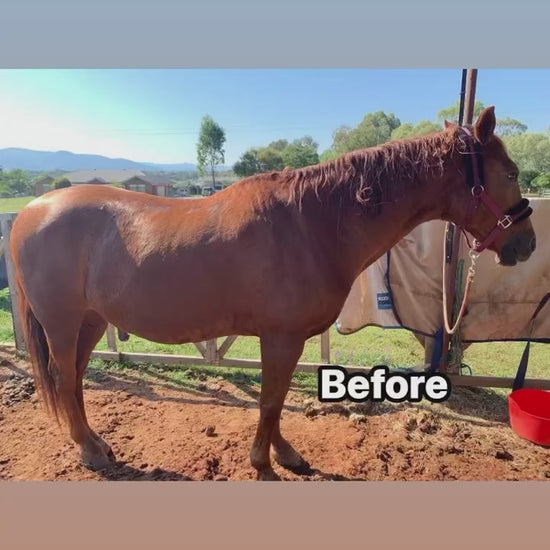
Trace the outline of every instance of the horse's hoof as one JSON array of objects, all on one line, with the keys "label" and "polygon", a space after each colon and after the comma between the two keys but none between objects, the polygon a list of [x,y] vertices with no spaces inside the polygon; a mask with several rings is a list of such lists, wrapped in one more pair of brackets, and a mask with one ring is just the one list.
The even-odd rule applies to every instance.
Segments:
[{"label": "horse's hoof", "polygon": [[113,452],[111,447],[102,439],[100,439],[100,443],[103,450],[111,462],[115,462],[116,460],[114,452]]},{"label": "horse's hoof", "polygon": [[301,463],[294,465],[287,465],[279,463],[283,467],[297,475],[312,475],[316,472],[307,461],[301,458]]},{"label": "horse's hoof", "polygon": [[281,481],[281,478],[275,472],[272,468],[268,468],[270,469],[263,470],[258,472],[258,477],[256,478],[260,481]]},{"label": "horse's hoof", "polygon": [[[108,454],[104,452],[100,447],[92,452],[88,452],[83,450],[81,455],[82,463],[87,469],[94,471],[109,470],[112,466],[112,461]],[[111,453],[114,459],[114,454]]]},{"label": "horse's hoof", "polygon": [[295,449],[289,445],[289,446],[282,451],[274,449],[273,454],[274,460],[281,466],[299,475],[305,475],[313,473],[311,467]]}]

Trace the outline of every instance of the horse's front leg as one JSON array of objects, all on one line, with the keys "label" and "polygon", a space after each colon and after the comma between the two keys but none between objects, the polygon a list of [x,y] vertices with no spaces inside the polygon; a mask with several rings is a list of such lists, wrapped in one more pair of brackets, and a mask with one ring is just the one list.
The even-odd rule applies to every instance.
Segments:
[{"label": "horse's front leg", "polygon": [[276,423],[271,440],[272,444],[273,458],[278,464],[291,471],[297,474],[306,474],[311,473],[311,467],[303,458],[299,452],[295,450],[293,446],[282,436],[280,429],[280,418]]},{"label": "horse's front leg", "polygon": [[[285,398],[289,388],[293,372],[302,353],[305,341],[304,336],[293,334],[271,334],[261,337],[262,377],[262,386],[260,400],[260,419],[256,435],[251,452],[251,463],[258,473],[258,480],[280,480],[279,476],[273,470],[270,459],[270,447],[273,442],[275,450],[279,449],[290,457],[293,449],[280,435],[278,425]],[[292,463],[301,462],[293,456]],[[294,452],[299,458],[298,453]]]}]

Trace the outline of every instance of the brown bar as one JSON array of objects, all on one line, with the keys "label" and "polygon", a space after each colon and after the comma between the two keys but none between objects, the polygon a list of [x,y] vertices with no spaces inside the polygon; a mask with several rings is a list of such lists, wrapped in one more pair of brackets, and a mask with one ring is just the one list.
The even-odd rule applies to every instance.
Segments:
[{"label": "brown bar", "polygon": [[15,270],[11,254],[10,243],[10,238],[12,225],[17,216],[17,213],[2,213],[0,216],[0,229],[3,237],[5,261],[12,309],[12,313],[14,332],[16,348],[22,351],[26,351],[22,322],[20,315],[19,304],[19,297],[16,283]]}]

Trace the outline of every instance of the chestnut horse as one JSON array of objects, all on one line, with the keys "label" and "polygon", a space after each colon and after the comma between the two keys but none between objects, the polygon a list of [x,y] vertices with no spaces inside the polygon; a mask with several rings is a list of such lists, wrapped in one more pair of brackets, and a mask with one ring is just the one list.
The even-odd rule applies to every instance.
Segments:
[{"label": "chestnut horse", "polygon": [[[335,322],[356,277],[418,224],[436,218],[462,223],[473,194],[467,179],[466,132],[447,122],[445,130],[428,136],[394,142],[350,153],[332,161],[306,168],[251,176],[210,197],[198,200],[159,197],[110,187],[84,185],[53,191],[32,201],[17,217],[10,237],[28,346],[38,386],[49,410],[67,421],[72,439],[79,445],[84,464],[93,469],[105,469],[113,459],[111,447],[88,426],[81,383],[92,351],[104,333],[108,322],[126,332],[161,343],[195,342],[230,335],[256,335],[261,341],[262,376],[259,421],[250,459],[261,480],[279,479],[271,466],[270,447],[278,464],[294,470],[307,464],[280,432],[280,415],[293,372],[307,339],[328,329]],[[472,130],[483,164],[483,185],[489,196],[504,212],[521,201],[516,165],[510,160],[500,139],[494,135],[495,121],[494,108],[484,110]],[[530,220],[524,218],[498,234],[490,246],[505,266],[528,259],[536,243]],[[482,203],[465,227],[476,239],[484,239],[496,225],[497,217]]]}]

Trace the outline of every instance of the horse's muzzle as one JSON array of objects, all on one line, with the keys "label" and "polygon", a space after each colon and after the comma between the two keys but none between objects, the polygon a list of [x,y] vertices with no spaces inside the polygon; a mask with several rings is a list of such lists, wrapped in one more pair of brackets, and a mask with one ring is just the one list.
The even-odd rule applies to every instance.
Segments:
[{"label": "horse's muzzle", "polygon": [[498,263],[505,266],[512,266],[516,265],[518,261],[521,262],[528,260],[536,248],[536,238],[533,232],[524,233],[516,235],[505,244],[498,255]]}]

